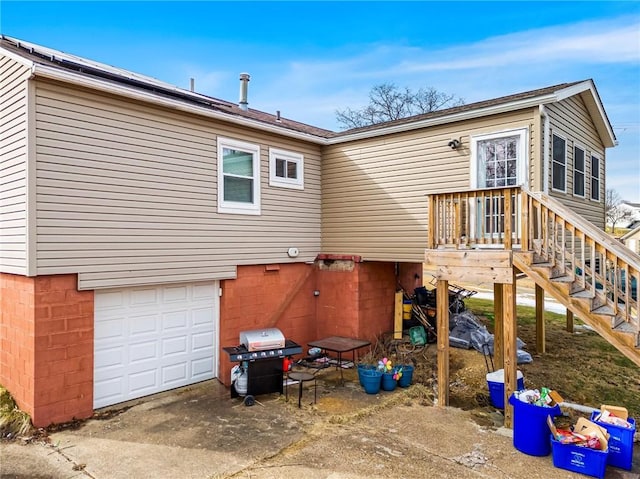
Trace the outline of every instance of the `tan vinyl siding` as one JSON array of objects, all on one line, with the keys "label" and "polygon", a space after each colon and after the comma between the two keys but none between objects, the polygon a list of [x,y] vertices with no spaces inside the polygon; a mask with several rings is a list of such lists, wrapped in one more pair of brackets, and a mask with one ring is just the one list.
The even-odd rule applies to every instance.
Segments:
[{"label": "tan vinyl siding", "polygon": [[[470,188],[470,136],[520,128],[529,128],[529,154],[531,154],[531,129],[533,125],[533,110],[511,113],[389,136],[335,145],[325,148],[323,156],[322,251],[326,253],[362,255],[365,260],[422,262],[427,242],[428,204],[427,194],[446,191],[466,190]],[[453,138],[461,138],[462,146],[455,151],[446,145]]]},{"label": "tan vinyl siding", "polygon": [[[548,106],[547,111],[549,115],[551,130],[550,135],[556,133],[566,139],[567,146],[566,194],[550,189],[550,195],[557,199],[595,225],[603,230],[605,226],[604,200],[605,196],[605,149],[583,101],[578,95]],[[579,146],[585,150],[585,198],[573,196],[574,146]],[[600,201],[591,201],[591,157],[594,153],[600,160]],[[553,184],[549,176],[549,185]],[[552,168],[548,169],[550,176]],[[549,138],[549,144],[553,143]]]},{"label": "tan vinyl siding", "polygon": [[28,136],[27,119],[27,81],[29,69],[4,56],[0,56],[0,209],[0,272],[27,275],[27,140]]},{"label": "tan vinyl siding", "polygon": [[[194,116],[80,90],[72,90],[53,83],[39,82],[37,90],[37,274],[79,273],[80,288],[87,289],[168,282],[234,278],[237,265],[312,261],[320,250],[320,150],[317,146]],[[217,135],[260,145],[261,171],[261,216],[217,214]],[[269,146],[304,154],[304,190],[269,187],[268,152]],[[289,247],[297,247],[301,254],[293,260],[286,255]]]}]

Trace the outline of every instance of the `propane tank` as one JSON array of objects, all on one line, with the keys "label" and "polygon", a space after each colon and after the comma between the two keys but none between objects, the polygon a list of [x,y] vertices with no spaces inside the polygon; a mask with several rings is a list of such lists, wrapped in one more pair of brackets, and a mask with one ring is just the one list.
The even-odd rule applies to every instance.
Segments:
[{"label": "propane tank", "polygon": [[238,371],[235,376],[236,378],[234,383],[234,387],[239,396],[244,396],[247,394],[248,386],[248,379],[247,368],[243,365],[238,367]]}]

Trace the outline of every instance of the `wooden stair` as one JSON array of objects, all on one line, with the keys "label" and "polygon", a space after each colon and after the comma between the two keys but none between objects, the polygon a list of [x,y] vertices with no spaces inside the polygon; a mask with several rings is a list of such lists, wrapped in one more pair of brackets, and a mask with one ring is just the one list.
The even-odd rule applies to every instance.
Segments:
[{"label": "wooden stair", "polygon": [[567,274],[558,275],[554,276],[554,266],[542,259],[532,252],[513,252],[513,265],[528,276],[539,286],[578,317],[636,364],[640,367],[640,337],[637,326],[616,315],[615,310],[604,301],[600,295],[582,287],[581,281],[574,276]]}]

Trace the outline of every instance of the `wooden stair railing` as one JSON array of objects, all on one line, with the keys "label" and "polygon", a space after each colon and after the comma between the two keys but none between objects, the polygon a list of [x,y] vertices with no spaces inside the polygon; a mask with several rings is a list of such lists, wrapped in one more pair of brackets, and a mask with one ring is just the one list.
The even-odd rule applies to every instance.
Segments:
[{"label": "wooden stair railing", "polygon": [[522,264],[550,270],[542,276],[532,272],[539,281],[546,282],[543,287],[557,289],[551,294],[566,296],[563,302],[574,313],[584,318],[585,314],[592,314],[598,323],[597,331],[604,331],[601,323],[606,322],[610,330],[630,335],[633,354],[624,353],[640,365],[640,314],[638,306],[638,290],[640,286],[640,257],[557,200],[538,192],[530,192],[520,186],[514,187],[483,189],[429,195],[428,249],[454,248],[461,249],[505,248],[531,257]]},{"label": "wooden stair railing", "polygon": [[524,191],[523,206],[528,212],[529,220],[526,235],[531,241],[535,264],[550,267],[549,279],[569,284],[567,293],[573,298],[585,298],[590,300],[590,309],[592,313],[610,317],[612,329],[628,333],[634,336],[634,347],[640,347],[640,312],[638,306],[638,287],[640,283],[640,257],[629,249],[556,200],[539,192]]}]

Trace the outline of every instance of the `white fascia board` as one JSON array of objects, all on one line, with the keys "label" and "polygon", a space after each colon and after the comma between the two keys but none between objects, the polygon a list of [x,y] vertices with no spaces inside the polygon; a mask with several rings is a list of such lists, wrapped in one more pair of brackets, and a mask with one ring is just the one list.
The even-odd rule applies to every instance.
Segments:
[{"label": "white fascia board", "polygon": [[557,91],[556,93],[558,101],[577,95],[580,95],[584,100],[589,111],[594,117],[594,121],[607,147],[613,147],[617,145],[617,141],[614,133],[594,84],[592,80],[587,80],[577,84]]},{"label": "white fascia board", "polygon": [[0,47],[0,54],[5,56],[17,62],[33,71],[35,64],[30,60],[20,55],[15,54],[15,53],[5,49],[5,48]]},{"label": "white fascia board", "polygon": [[591,81],[587,80],[571,86],[556,91],[555,94],[558,101],[560,101],[588,90],[593,90],[593,85]]},{"label": "white fascia board", "polygon": [[528,108],[536,108],[541,104],[551,103],[557,101],[555,94],[548,94],[523,100],[477,109],[467,111],[420,121],[413,122],[372,130],[327,139],[327,144],[335,144],[408,131],[439,125],[450,123],[518,110]]},{"label": "white fascia board", "polygon": [[294,131],[273,125],[266,124],[258,121],[212,110],[201,106],[189,104],[176,99],[160,97],[152,93],[99,79],[91,78],[39,64],[34,64],[32,69],[35,76],[56,80],[100,91],[155,104],[239,125],[321,145],[326,144],[326,139],[315,135]]}]

